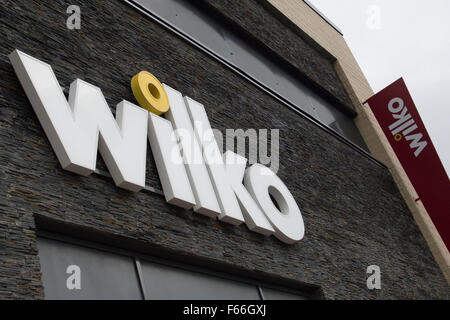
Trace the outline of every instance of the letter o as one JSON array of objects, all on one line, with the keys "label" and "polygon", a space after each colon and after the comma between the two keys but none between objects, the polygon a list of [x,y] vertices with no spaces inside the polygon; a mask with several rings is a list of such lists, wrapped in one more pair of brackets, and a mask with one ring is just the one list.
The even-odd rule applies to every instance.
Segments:
[{"label": "letter o", "polygon": [[146,71],[141,71],[132,78],[131,83],[132,90],[134,95],[140,106],[149,111],[157,115],[161,115],[169,110],[169,101],[166,93],[162,85],[156,77],[150,73]]},{"label": "letter o", "polygon": [[[244,185],[252,196],[259,204],[261,208],[273,227],[275,231],[274,235],[283,242],[291,244],[301,240],[304,236],[305,229],[301,212],[294,198],[286,186],[276,174],[268,168],[260,164],[255,164],[247,169],[244,178]],[[270,197],[272,196],[278,205],[278,208]]]},{"label": "letter o", "polygon": [[[388,107],[389,111],[392,113],[397,113],[401,111],[403,109],[404,105],[404,101],[400,98],[394,98],[389,102]],[[397,103],[398,105],[398,107],[396,108],[394,108],[394,104]]]}]

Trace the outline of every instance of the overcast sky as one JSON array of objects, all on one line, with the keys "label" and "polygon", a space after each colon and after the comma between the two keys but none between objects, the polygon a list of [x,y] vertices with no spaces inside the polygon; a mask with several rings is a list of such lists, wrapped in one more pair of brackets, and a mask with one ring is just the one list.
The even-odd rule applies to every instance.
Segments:
[{"label": "overcast sky", "polygon": [[374,91],[378,92],[402,76],[406,83],[434,145],[449,176],[450,170],[450,15],[450,0],[432,0],[428,1],[416,0],[310,0],[328,19],[341,29],[347,42]]}]

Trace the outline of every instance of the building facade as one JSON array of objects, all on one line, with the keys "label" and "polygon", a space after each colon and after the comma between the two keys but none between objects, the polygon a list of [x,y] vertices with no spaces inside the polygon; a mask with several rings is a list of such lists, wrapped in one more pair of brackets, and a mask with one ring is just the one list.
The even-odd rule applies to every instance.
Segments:
[{"label": "building facade", "polygon": [[[434,241],[417,219],[389,163],[377,160],[373,126],[369,126],[361,103],[372,94],[370,88],[359,75],[350,76],[356,62],[349,51],[337,50],[345,44],[339,32],[303,1],[187,1],[183,0],[79,1],[81,26],[71,28],[71,1],[19,1],[1,2],[0,100],[1,184],[0,211],[0,298],[8,299],[132,298],[137,299],[441,299],[450,297],[444,269],[446,255],[430,243]],[[116,104],[124,99],[138,105],[130,85],[132,77],[142,70],[150,72],[162,82],[204,105],[212,127],[225,134],[228,129],[241,129],[244,136],[248,129],[279,130],[279,137],[269,135],[269,143],[279,139],[279,147],[271,153],[272,164],[277,159],[277,174],[287,187],[301,210],[305,231],[304,238],[293,244],[287,244],[274,237],[251,232],[245,224],[235,226],[167,203],[151,148],[147,148],[146,188],[138,192],[127,191],[115,185],[102,158],[98,155],[95,173],[85,177],[63,170],[10,60],[15,49],[51,66],[67,98],[73,80],[81,79],[100,88],[113,113]],[[381,289],[369,290],[367,268],[376,265],[381,270]],[[240,150],[224,142],[227,148],[249,158],[253,150]],[[323,30],[314,35],[316,20]],[[298,20],[302,12],[307,18]],[[327,40],[325,34],[334,35]]]}]

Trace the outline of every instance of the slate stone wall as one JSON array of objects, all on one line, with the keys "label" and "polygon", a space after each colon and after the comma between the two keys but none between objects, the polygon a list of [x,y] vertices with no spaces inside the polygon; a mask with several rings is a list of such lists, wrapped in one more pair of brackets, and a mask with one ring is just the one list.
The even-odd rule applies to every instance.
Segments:
[{"label": "slate stone wall", "polygon": [[[448,286],[442,275],[387,169],[379,166],[289,109],[215,60],[200,52],[196,48],[149,19],[122,1],[91,0],[79,1],[82,11],[82,29],[72,31],[65,28],[66,10],[71,1],[47,1],[3,0],[0,5],[0,182],[0,299],[32,299],[44,297],[36,241],[38,229],[53,226],[53,231],[70,232],[82,238],[97,234],[96,240],[113,239],[125,249],[146,251],[156,247],[160,251],[197,258],[250,271],[260,272],[321,287],[326,299],[342,299],[450,298]],[[139,71],[148,70],[164,82],[205,105],[213,127],[223,130],[227,128],[280,128],[280,177],[292,192],[302,211],[306,229],[306,238],[294,245],[285,245],[273,237],[267,238],[251,232],[244,226],[234,227],[166,204],[162,196],[146,192],[132,193],[116,188],[112,180],[95,175],[83,177],[62,170],[19,82],[7,57],[16,48],[51,64],[61,85],[67,88],[74,79],[79,78],[100,87],[112,108],[123,99],[134,101],[130,87],[130,78]],[[366,286],[366,267],[373,264],[380,265],[382,272],[382,290],[369,291]],[[149,151],[147,183],[156,188],[160,187],[153,160]]]}]

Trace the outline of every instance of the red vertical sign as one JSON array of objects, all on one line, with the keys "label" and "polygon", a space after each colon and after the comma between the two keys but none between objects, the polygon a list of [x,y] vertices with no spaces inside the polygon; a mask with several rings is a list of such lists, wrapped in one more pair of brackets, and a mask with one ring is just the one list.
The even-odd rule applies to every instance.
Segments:
[{"label": "red vertical sign", "polygon": [[372,97],[367,101],[369,105],[404,169],[446,246],[450,251],[450,181],[416,108],[403,79],[401,78],[383,90]]}]

